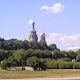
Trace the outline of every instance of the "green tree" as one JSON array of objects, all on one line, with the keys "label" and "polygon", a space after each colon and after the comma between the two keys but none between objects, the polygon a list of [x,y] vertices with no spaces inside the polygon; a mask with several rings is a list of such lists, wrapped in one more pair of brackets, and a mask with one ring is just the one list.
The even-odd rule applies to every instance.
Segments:
[{"label": "green tree", "polygon": [[39,45],[38,42],[34,41],[33,42],[29,42],[29,44],[30,48],[35,50],[38,49],[39,49]]},{"label": "green tree", "polygon": [[34,56],[35,57],[31,57],[26,60],[27,65],[30,66],[35,70],[46,70],[47,67],[44,61],[41,60]]},{"label": "green tree", "polygon": [[80,54],[76,57],[76,61],[79,62],[80,62]]},{"label": "green tree", "polygon": [[34,56],[34,50],[32,49],[28,49],[27,52],[27,56],[26,57],[28,58]]},{"label": "green tree", "polygon": [[31,66],[34,70],[37,70],[38,68],[39,63],[39,59],[36,57],[31,57],[26,60],[27,65]]},{"label": "green tree", "polygon": [[48,49],[48,47],[46,43],[47,42],[41,42],[43,41],[39,42],[39,49],[44,50]]},{"label": "green tree", "polygon": [[3,69],[7,69],[8,65],[7,60],[3,60],[1,63],[1,68]]},{"label": "green tree", "polygon": [[22,64],[22,68],[25,64],[26,56],[26,50],[22,49],[18,50],[16,50],[13,55],[13,56],[17,62],[17,66],[21,66]]},{"label": "green tree", "polygon": [[7,59],[8,67],[16,66],[17,64],[15,58],[12,56],[11,56]]},{"label": "green tree", "polygon": [[3,49],[4,44],[3,43],[5,40],[2,38],[0,38],[0,49]]},{"label": "green tree", "polygon": [[42,51],[45,53],[42,55],[42,58],[52,58],[52,54],[51,51],[47,50]]},{"label": "green tree", "polygon": [[36,50],[34,50],[34,56],[38,57],[39,58],[43,57],[43,53],[44,54],[42,50],[38,49]]},{"label": "green tree", "polygon": [[61,53],[61,52],[57,50],[54,50],[53,53],[53,58],[56,59],[60,58],[64,55],[62,54]]},{"label": "green tree", "polygon": [[66,58],[67,57],[72,59],[70,60],[75,59],[76,59],[77,54],[73,51],[69,51],[68,50]]},{"label": "green tree", "polygon": [[58,50],[61,51],[57,48],[56,44],[52,44],[50,45],[49,46],[49,50],[54,51],[54,50]]}]

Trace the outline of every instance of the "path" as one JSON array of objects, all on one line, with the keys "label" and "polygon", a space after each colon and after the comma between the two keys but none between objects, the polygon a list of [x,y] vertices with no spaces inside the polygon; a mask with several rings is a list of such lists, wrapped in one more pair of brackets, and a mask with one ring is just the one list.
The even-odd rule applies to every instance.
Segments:
[{"label": "path", "polygon": [[0,79],[1,80],[65,80],[72,79],[70,80],[75,79],[80,79],[80,77],[66,77],[64,78],[36,78],[24,79]]}]

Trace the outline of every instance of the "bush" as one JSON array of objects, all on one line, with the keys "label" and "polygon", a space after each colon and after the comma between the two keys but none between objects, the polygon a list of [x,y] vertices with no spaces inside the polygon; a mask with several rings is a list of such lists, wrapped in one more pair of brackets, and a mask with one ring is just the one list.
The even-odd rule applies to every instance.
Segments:
[{"label": "bush", "polygon": [[63,62],[59,64],[59,69],[66,69],[66,64],[67,63]]},{"label": "bush", "polygon": [[3,60],[1,66],[2,69],[7,69],[8,64],[7,61],[8,60]]},{"label": "bush", "polygon": [[73,65],[73,69],[80,69],[80,63],[78,61],[76,64],[76,61]]},{"label": "bush", "polygon": [[80,62],[48,62],[47,64],[47,68],[50,69],[80,69]]},{"label": "bush", "polygon": [[61,59],[65,62],[70,62],[71,60],[71,58],[63,58]]},{"label": "bush", "polygon": [[59,69],[59,62],[48,62],[47,64],[47,68],[50,69]]},{"label": "bush", "polygon": [[73,69],[73,63],[71,62],[66,62],[66,69]]}]

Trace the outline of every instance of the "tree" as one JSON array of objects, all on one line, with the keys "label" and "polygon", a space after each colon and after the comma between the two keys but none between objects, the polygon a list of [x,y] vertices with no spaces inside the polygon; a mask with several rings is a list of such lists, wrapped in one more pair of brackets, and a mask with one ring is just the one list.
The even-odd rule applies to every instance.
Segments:
[{"label": "tree", "polygon": [[27,52],[27,56],[26,57],[28,58],[34,56],[34,50],[32,49],[28,49]]},{"label": "tree", "polygon": [[22,69],[24,67],[26,58],[26,50],[22,49],[18,50],[16,50],[13,55],[13,56],[17,62],[17,66],[21,66],[22,64]]},{"label": "tree", "polygon": [[79,62],[80,62],[80,54],[76,57],[76,61]]},{"label": "tree", "polygon": [[49,50],[54,51],[54,50],[58,50],[61,51],[57,48],[56,44],[52,44],[50,45],[49,46]]},{"label": "tree", "polygon": [[68,51],[67,53],[67,57],[70,58],[72,59],[70,60],[75,59],[76,59],[77,54],[73,51]]},{"label": "tree", "polygon": [[36,50],[34,50],[34,56],[38,57],[39,58],[43,57],[43,53],[44,54],[42,50],[38,49]]},{"label": "tree", "polygon": [[39,49],[44,50],[48,49],[48,47],[46,43],[47,42],[41,42],[43,41],[39,42]]},{"label": "tree", "polygon": [[1,64],[1,68],[3,69],[7,69],[8,65],[7,60],[3,60]]},{"label": "tree", "polygon": [[34,70],[37,70],[38,69],[39,59],[36,57],[31,57],[26,60],[27,65],[31,66]]},{"label": "tree", "polygon": [[51,51],[47,50],[42,51],[45,53],[42,55],[42,58],[52,58],[52,54]]},{"label": "tree", "polygon": [[5,50],[1,49],[0,50],[0,61],[1,61],[8,57],[8,56]]},{"label": "tree", "polygon": [[53,58],[56,59],[60,58],[64,55],[62,54],[61,53],[61,52],[57,50],[54,50],[53,53]]},{"label": "tree", "polygon": [[16,66],[17,64],[15,58],[12,56],[10,56],[7,60],[8,67]]},{"label": "tree", "polygon": [[30,48],[35,50],[38,49],[39,49],[39,45],[38,42],[34,41],[33,42],[29,42],[29,44]]},{"label": "tree", "polygon": [[31,57],[26,60],[27,65],[30,66],[35,70],[46,70],[47,67],[45,63],[37,58],[38,57],[33,56],[35,57]]},{"label": "tree", "polygon": [[0,38],[0,49],[3,49],[4,44],[3,43],[5,40],[2,38]]}]

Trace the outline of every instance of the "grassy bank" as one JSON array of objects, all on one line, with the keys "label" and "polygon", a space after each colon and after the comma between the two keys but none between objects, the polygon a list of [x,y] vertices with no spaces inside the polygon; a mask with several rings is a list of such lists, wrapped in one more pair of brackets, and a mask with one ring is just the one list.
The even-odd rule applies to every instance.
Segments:
[{"label": "grassy bank", "polygon": [[0,80],[1,78],[4,79],[11,79],[14,78],[12,79],[26,78],[50,78],[63,77],[80,77],[80,70],[78,69],[67,69],[69,70],[65,69],[67,70],[63,69],[64,70],[58,69],[56,69],[54,70],[39,71],[26,71],[28,70],[20,71],[19,70],[13,71],[0,71]]}]

